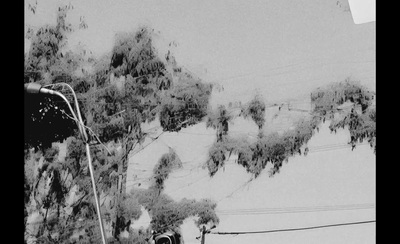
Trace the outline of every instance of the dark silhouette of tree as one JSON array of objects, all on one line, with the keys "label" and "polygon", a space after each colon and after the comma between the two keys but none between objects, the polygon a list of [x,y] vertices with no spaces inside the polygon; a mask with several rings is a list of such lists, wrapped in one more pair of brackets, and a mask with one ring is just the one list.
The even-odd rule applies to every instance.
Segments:
[{"label": "dark silhouette of tree", "polygon": [[[346,79],[345,81],[330,84],[329,86],[317,89],[311,93],[311,102],[314,108],[311,114],[308,118],[297,121],[293,129],[284,132],[283,134],[273,133],[268,134],[260,133],[255,142],[249,143],[242,138],[233,138],[227,135],[225,140],[220,140],[214,143],[209,152],[209,158],[207,165],[210,176],[214,176],[233,152],[238,155],[237,163],[241,165],[250,173],[257,177],[266,167],[268,162],[272,164],[269,171],[270,177],[280,172],[283,162],[287,162],[289,157],[302,153],[302,146],[306,145],[313,135],[315,130],[318,130],[318,125],[328,119],[332,121],[329,127],[332,132],[347,127],[350,132],[350,139],[349,143],[354,150],[357,143],[367,139],[371,147],[376,151],[376,110],[371,106],[375,95],[357,82]],[[264,121],[264,116],[265,106],[258,96],[243,109],[241,115],[245,117],[251,116],[258,125],[261,131]],[[352,105],[351,111],[347,112],[339,106],[349,101]],[[303,151],[304,156],[309,152],[307,146]],[[341,113],[338,119],[333,115]],[[213,123],[208,122],[210,126]]]},{"label": "dark silhouette of tree", "polygon": [[194,78],[186,73],[177,75],[177,80],[171,89],[165,92],[161,100],[160,109],[160,123],[164,130],[165,131],[178,131],[182,128],[198,123],[207,115],[208,102],[211,94],[212,85],[204,83]]},{"label": "dark silhouette of tree", "polygon": [[250,117],[256,123],[260,130],[261,130],[265,122],[265,110],[266,108],[265,103],[260,95],[256,95],[249,103],[246,107],[242,109],[241,115],[245,118]]}]

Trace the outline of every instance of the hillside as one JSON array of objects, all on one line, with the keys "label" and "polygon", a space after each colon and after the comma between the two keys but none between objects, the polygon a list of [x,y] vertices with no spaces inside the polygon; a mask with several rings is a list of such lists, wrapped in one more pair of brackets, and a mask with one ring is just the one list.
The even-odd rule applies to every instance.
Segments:
[{"label": "hillside", "polygon": [[[361,144],[352,151],[348,143],[350,136],[348,130],[341,130],[336,133],[331,133],[328,127],[330,121],[326,121],[308,143],[310,151],[307,156],[298,156],[290,158],[287,164],[283,165],[281,172],[273,177],[269,177],[266,170],[256,179],[248,183],[251,177],[242,166],[235,164],[235,156],[231,156],[225,167],[210,178],[207,169],[202,167],[207,158],[208,149],[215,139],[214,130],[206,129],[204,122],[175,133],[163,133],[158,140],[145,142],[142,150],[130,158],[127,179],[127,192],[134,187],[146,188],[153,168],[157,161],[170,147],[174,149],[183,163],[183,167],[172,172],[166,182],[165,193],[177,201],[184,198],[195,199],[210,198],[218,202],[217,212],[221,222],[214,231],[225,232],[267,230],[314,226],[375,219],[375,211],[371,206],[375,204],[375,155],[369,145]],[[320,243],[320,239],[327,243],[375,243],[374,223],[356,226],[339,227],[315,230],[265,234],[237,235],[206,235],[206,243],[265,243],[265,238],[272,243]],[[200,234],[192,219],[186,220],[182,227],[183,237],[186,243],[201,243],[196,239]],[[238,119],[230,129],[233,131],[253,134],[256,130],[254,123]],[[139,220],[132,224],[133,228],[148,227],[150,218],[146,212]],[[326,211],[313,211],[320,206],[338,206],[346,209]],[[311,210],[300,213],[292,210],[296,207],[303,207]],[[273,213],[277,208],[286,209],[286,213]],[[369,204],[364,208],[357,208],[358,204]]]}]

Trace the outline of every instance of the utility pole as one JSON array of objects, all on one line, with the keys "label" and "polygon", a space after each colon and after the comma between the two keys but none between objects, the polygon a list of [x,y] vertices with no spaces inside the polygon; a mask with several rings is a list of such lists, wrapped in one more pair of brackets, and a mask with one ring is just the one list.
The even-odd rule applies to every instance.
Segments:
[{"label": "utility pole", "polygon": [[201,244],[205,244],[205,236],[206,232],[206,228],[203,224],[203,227],[201,231]]},{"label": "utility pole", "polygon": [[[205,244],[205,234],[207,234],[211,233],[211,230],[217,227],[214,225],[209,229],[207,230],[205,225],[202,225],[204,226],[200,229],[201,233],[201,237],[200,235],[201,240],[201,244]],[[197,240],[200,237],[196,237]]]}]

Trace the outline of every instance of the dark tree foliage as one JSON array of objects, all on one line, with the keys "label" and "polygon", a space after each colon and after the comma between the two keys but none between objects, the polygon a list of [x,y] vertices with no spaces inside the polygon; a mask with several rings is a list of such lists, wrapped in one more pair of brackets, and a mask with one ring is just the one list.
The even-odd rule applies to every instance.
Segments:
[{"label": "dark tree foliage", "polygon": [[[356,146],[356,143],[367,139],[371,147],[373,147],[376,153],[376,109],[371,107],[375,94],[369,91],[357,82],[347,79],[343,82],[334,83],[327,87],[319,89],[311,94],[311,100],[314,105],[314,109],[313,113],[315,118],[323,121],[327,118],[332,120],[329,128],[333,132],[340,128],[344,129],[346,127],[349,129],[351,138],[349,144],[351,144],[353,150]],[[346,102],[350,102],[353,104],[350,112],[343,111],[338,107]],[[342,113],[341,118],[337,119],[333,118],[336,112]],[[361,108],[361,112],[357,112],[357,107]]]},{"label": "dark tree foliage", "polygon": [[160,118],[160,123],[164,131],[178,131],[190,125],[200,122],[207,114],[208,103],[211,93],[212,85],[206,84],[198,80],[193,79],[192,76],[182,75],[169,91],[166,92],[161,101]]},{"label": "dark tree foliage", "polygon": [[110,63],[111,57],[107,53],[99,58],[93,61],[93,70],[94,68],[93,74],[89,75],[88,79],[90,84],[91,83],[92,83],[94,88],[97,89],[103,88],[110,83],[110,73],[111,75],[110,68],[111,70]]},{"label": "dark tree foliage", "polygon": [[[140,115],[134,110],[128,110],[127,106],[124,106],[123,100],[123,94],[117,89],[115,85],[113,85],[102,90],[92,90],[93,96],[90,91],[86,99],[92,101],[86,103],[85,112],[87,120],[87,124],[99,137],[101,141],[116,141],[121,139],[128,133],[129,127],[134,128],[138,128],[138,123],[140,123]],[[127,112],[116,115],[114,115],[124,110],[125,107]]]},{"label": "dark tree foliage", "polygon": [[194,223],[198,226],[212,222],[213,223],[218,223],[219,219],[215,213],[216,203],[212,201],[207,199],[203,199],[199,201],[194,200],[182,199],[179,203],[165,197],[163,198],[155,204],[152,210],[152,218],[151,225],[153,230],[157,232],[164,232],[171,229],[179,234],[180,232],[179,226],[180,227],[185,219],[192,216],[197,216],[199,219]]},{"label": "dark tree foliage", "polygon": [[365,87],[361,86],[358,82],[347,79],[342,82],[337,82],[333,83],[327,87],[319,88],[315,91],[311,93],[311,102],[314,106],[314,111],[312,112],[316,115],[323,116],[331,115],[338,111],[338,107],[346,102],[350,102],[356,105],[360,105],[364,114],[374,98],[374,93],[368,91]]},{"label": "dark tree foliage", "polygon": [[[67,41],[67,35],[73,31],[71,24],[66,22],[66,16],[68,12],[72,7],[70,4],[59,8],[57,12],[57,22],[55,26],[46,25],[36,30],[31,30],[28,37],[31,41],[30,49],[28,53],[25,57],[24,76],[24,83],[35,82],[39,83],[43,85],[62,81],[72,83],[75,78],[73,72],[78,68],[80,55],[74,54],[68,50],[64,56],[62,51],[66,45]],[[49,95],[24,94],[24,113],[25,119],[24,123],[25,139],[25,148],[32,148],[43,150],[51,146],[51,142],[61,142],[69,136],[75,135],[77,127],[75,122],[69,119],[67,115],[71,116],[71,113],[64,101],[57,96]]]},{"label": "dark tree foliage", "polygon": [[50,26],[46,26],[39,28],[36,34],[32,39],[31,47],[26,61],[25,66],[26,71],[33,71],[50,72],[50,67],[56,63],[57,59],[61,57],[60,46],[65,39],[65,37],[63,33],[57,25],[56,27]]},{"label": "dark tree foliage", "polygon": [[116,215],[117,216],[115,225],[118,227],[115,229],[116,233],[114,235],[116,241],[122,241],[123,239],[124,238],[119,238],[119,234],[125,230],[130,231],[130,227],[132,219],[133,220],[138,220],[140,217],[142,213],[139,203],[138,199],[132,198],[131,196],[123,194],[120,201],[116,206],[116,208],[112,216]]},{"label": "dark tree foliage", "polygon": [[154,37],[154,31],[147,27],[142,27],[137,32],[123,33],[117,35],[112,54],[110,65],[110,70],[118,77],[123,76],[130,77],[129,87],[127,88],[129,93],[145,97],[149,95],[156,95],[160,91],[169,89],[172,82],[171,74],[168,73],[166,66],[159,57],[152,41]]},{"label": "dark tree foliage", "polygon": [[223,140],[214,142],[214,144],[210,147],[209,152],[209,160],[205,163],[209,171],[210,176],[214,176],[220,168],[224,166],[226,159],[228,159],[232,153],[239,153],[248,148],[249,143],[246,138],[234,138],[227,136]]},{"label": "dark tree foliage", "polygon": [[270,172],[271,176],[279,172],[279,170],[282,166],[283,162],[288,160],[288,157],[298,154],[302,155],[300,148],[310,140],[313,134],[313,125],[308,121],[299,121],[295,129],[288,131],[281,135],[277,133],[273,133],[266,135],[261,134],[254,143],[249,143],[243,138],[235,138],[227,137],[226,141],[215,142],[209,151],[209,155],[210,159],[207,162],[207,166],[211,177],[214,176],[219,169],[224,166],[224,162],[228,159],[231,154],[234,153],[238,155],[237,163],[245,168],[247,172],[251,173],[257,178],[266,167],[269,161],[272,165]]},{"label": "dark tree foliage", "polygon": [[176,153],[170,148],[170,152],[163,155],[161,157],[156,165],[153,170],[153,181],[151,187],[150,185],[150,189],[154,189],[160,192],[164,190],[164,185],[165,181],[174,168],[178,168],[182,167],[182,163]]},{"label": "dark tree foliage", "polygon": [[[25,61],[25,69],[27,77],[33,79],[33,81],[38,81],[42,83],[49,82],[48,80],[36,80],[35,78],[43,77],[44,74],[49,73],[53,76],[58,75],[56,71],[64,71],[71,67],[71,65],[77,67],[76,62],[71,64],[72,60],[68,59],[64,59],[62,52],[61,52],[67,43],[67,35],[73,31],[72,25],[66,21],[67,13],[71,10],[72,6],[70,5],[60,6],[57,12],[57,21],[55,26],[47,25],[44,26],[35,31],[28,31],[27,36],[31,41],[31,47]],[[65,75],[69,72],[60,72]]]},{"label": "dark tree foliage", "polygon": [[[163,63],[158,57],[152,42],[153,32],[147,28],[143,28],[138,31],[133,33],[123,33],[118,35],[112,52],[112,56],[110,60],[102,60],[97,64],[93,78],[97,81],[101,81],[92,89],[87,92],[84,97],[87,100],[85,110],[88,125],[99,135],[100,139],[104,141],[119,140],[131,130],[139,130],[141,122],[151,121],[155,119],[161,99],[161,95],[162,91],[170,88],[171,84],[171,77],[167,72]],[[114,73],[117,78],[123,76],[122,84],[117,84],[119,81],[111,81],[109,77],[109,73]]]},{"label": "dark tree foliage", "polygon": [[[173,131],[198,122],[205,116],[212,87],[185,73],[174,63],[174,74],[169,73],[166,66],[159,57],[152,43],[154,31],[144,27],[137,32],[120,34],[117,38],[112,53],[105,55],[99,59],[90,58],[85,61],[85,55],[66,50],[67,36],[74,28],[64,20],[70,7],[63,7],[58,10],[57,26],[45,26],[31,33],[31,50],[25,57],[25,76],[24,83],[35,82],[45,85],[63,82],[69,84],[76,93],[84,122],[92,130],[88,132],[96,185],[99,191],[113,198],[107,206],[102,206],[105,212],[112,215],[114,230],[114,243],[124,243],[128,240],[120,239],[118,234],[125,230],[130,231],[130,240],[136,243],[143,243],[148,236],[149,231],[135,231],[129,229],[130,221],[140,217],[140,205],[155,208],[166,199],[162,192],[164,183],[172,169],[171,164],[176,165],[179,161],[175,155],[169,154],[160,159],[160,165],[155,170],[155,181],[148,197],[153,205],[144,205],[124,193],[128,154],[136,144],[142,142],[146,134],[141,131],[141,123],[150,122],[159,116],[165,130]],[[44,220],[35,236],[39,243],[98,243],[100,239],[93,193],[84,144],[78,132],[76,122],[71,119],[72,115],[66,103],[57,96],[35,95],[25,94],[25,147],[26,165],[29,169],[25,172],[25,196],[26,206],[30,205],[29,198],[33,195],[37,210],[45,211]],[[204,203],[199,205],[199,209],[196,213],[204,222],[217,215],[208,213],[216,206]],[[58,151],[52,148],[53,142],[67,142],[67,149],[65,161],[57,161]],[[106,145],[112,143],[122,146],[122,150],[106,150],[97,138]],[[71,202],[66,200],[73,191],[77,198]],[[84,70],[84,65],[89,65],[93,68],[91,73]],[[45,191],[41,188],[49,182],[49,189]],[[153,225],[162,230],[161,221]],[[170,117],[176,118],[182,122],[174,122]],[[174,84],[172,74],[178,78]],[[39,158],[43,158],[43,164],[39,165]],[[25,217],[31,214],[25,209]],[[29,165],[29,160],[35,163]],[[180,222],[175,222],[177,228]],[[38,152],[32,151],[34,147]]]},{"label": "dark tree foliage", "polygon": [[219,219],[215,211],[216,203],[208,199],[203,199],[199,201],[184,199],[178,202],[176,202],[164,193],[159,194],[155,189],[134,189],[130,192],[133,198],[138,199],[140,205],[144,206],[149,212],[151,216],[151,229],[157,233],[161,233],[170,230],[180,233],[180,227],[185,219],[192,216],[195,217],[199,217],[195,224],[198,226],[212,222],[218,225]]},{"label": "dark tree foliage", "polygon": [[[251,173],[257,178],[266,167],[268,162],[271,162],[270,176],[274,175],[279,172],[283,164],[288,158],[297,154],[302,154],[301,149],[311,138],[320,123],[328,119],[332,120],[330,127],[331,131],[335,131],[340,128],[348,127],[350,134],[350,143],[354,149],[357,143],[367,139],[376,152],[376,111],[371,106],[374,94],[358,84],[359,83],[346,80],[344,82],[334,83],[325,88],[320,88],[311,94],[311,101],[314,106],[313,114],[306,120],[300,120],[293,130],[288,130],[281,135],[274,133],[266,135],[260,134],[256,142],[252,143],[245,142],[242,138],[236,139],[228,137],[226,141],[216,141],[209,151],[209,158],[207,165],[210,175],[213,176],[222,167],[232,152],[237,154],[238,158],[237,163],[245,167],[247,172]],[[259,128],[262,128],[263,120],[261,115],[264,110],[257,110],[256,108],[263,107],[260,102],[259,98],[255,98],[241,113],[245,116],[254,115],[253,119],[258,122]],[[351,112],[343,114],[343,110],[339,106],[346,102],[351,102],[353,105]],[[343,115],[338,119],[333,119],[338,113]],[[361,113],[357,112],[356,106],[361,106]],[[303,154],[307,154],[309,148],[305,147]]]},{"label": "dark tree foliage", "polygon": [[209,152],[210,158],[207,162],[207,166],[209,171],[210,176],[214,176],[218,169],[224,166],[225,161],[227,157],[226,155],[228,151],[227,147],[226,147],[225,143],[219,142],[215,142],[217,143],[214,143]]},{"label": "dark tree foliage", "polygon": [[260,95],[256,95],[249,103],[246,107],[242,109],[241,115],[245,118],[250,117],[256,123],[260,130],[261,130],[265,122],[265,113],[266,107],[265,103]]},{"label": "dark tree foliage", "polygon": [[362,114],[358,114],[355,109],[352,109],[350,113],[349,113],[342,119],[337,120],[333,120],[329,127],[331,132],[335,131],[340,128],[343,129],[346,127],[350,130],[350,140],[349,144],[351,144],[353,149],[355,148],[357,143],[362,143],[366,138],[376,154],[376,109],[369,109]]}]

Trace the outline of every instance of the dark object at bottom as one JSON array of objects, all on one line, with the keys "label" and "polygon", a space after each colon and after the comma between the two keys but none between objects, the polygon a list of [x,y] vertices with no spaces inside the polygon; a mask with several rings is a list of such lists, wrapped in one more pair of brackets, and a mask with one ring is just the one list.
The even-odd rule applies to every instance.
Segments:
[{"label": "dark object at bottom", "polygon": [[176,233],[172,232],[165,232],[167,233],[160,234],[154,237],[155,243],[156,244],[180,244],[180,235]]}]

